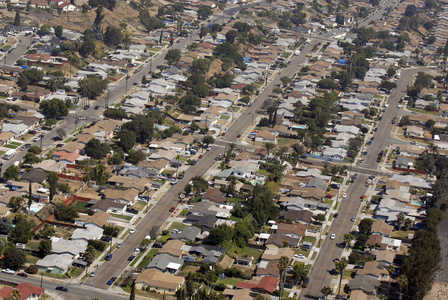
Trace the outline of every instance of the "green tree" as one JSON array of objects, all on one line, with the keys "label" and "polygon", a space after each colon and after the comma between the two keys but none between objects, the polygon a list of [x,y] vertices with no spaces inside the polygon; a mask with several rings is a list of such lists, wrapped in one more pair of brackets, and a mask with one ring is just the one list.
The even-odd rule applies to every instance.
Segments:
[{"label": "green tree", "polygon": [[38,249],[39,255],[42,258],[46,256],[52,252],[52,241],[48,239],[44,239],[46,240],[41,240],[39,243]]},{"label": "green tree", "polygon": [[3,178],[7,180],[18,180],[19,168],[16,166],[12,165],[8,167],[3,174]]},{"label": "green tree", "polygon": [[33,237],[34,233],[32,230],[35,225],[33,221],[28,221],[26,216],[22,214],[17,214],[15,217],[15,226],[12,230],[8,240],[14,243],[26,243]]},{"label": "green tree", "polygon": [[268,152],[267,154],[268,158],[270,153],[274,148],[275,150],[276,145],[274,143],[270,142],[265,142],[264,145],[264,147],[267,151]]},{"label": "green tree", "polygon": [[225,224],[222,224],[218,226],[211,229],[210,232],[209,236],[204,240],[204,243],[215,246],[227,247],[229,246],[233,236],[233,232],[231,227],[230,227]]},{"label": "green tree", "polygon": [[78,82],[79,89],[78,90],[82,97],[87,97],[90,99],[94,99],[103,93],[104,91],[107,87],[107,80],[104,80],[100,78],[95,75],[90,75],[84,79],[80,79]]},{"label": "green tree", "polygon": [[285,85],[287,85],[291,83],[292,82],[292,78],[291,78],[287,76],[284,76],[280,78],[281,82]]},{"label": "green tree", "polygon": [[225,36],[226,38],[226,42],[231,43],[229,44],[233,44],[235,40],[238,35],[238,31],[234,30],[231,30],[227,31],[227,32]]},{"label": "green tree", "polygon": [[362,219],[358,227],[359,232],[367,235],[371,233],[372,226],[373,222],[373,220],[369,218],[366,218]]},{"label": "green tree", "polygon": [[356,239],[357,238],[353,235],[349,233],[348,233],[343,236],[345,237],[343,237],[347,247],[349,247],[352,241]]},{"label": "green tree", "polygon": [[329,287],[327,286],[325,286],[320,290],[324,297],[325,299],[328,296],[333,294],[333,290]]},{"label": "green tree", "polygon": [[340,275],[339,276],[339,281],[338,296],[340,293],[341,286],[342,282],[342,278],[344,273],[344,271],[348,264],[348,262],[346,258],[342,258],[338,260],[337,260],[334,262],[336,270],[337,270]]},{"label": "green tree", "polygon": [[59,203],[57,206],[57,211],[55,212],[55,216],[57,220],[67,222],[73,222],[79,215],[75,208],[71,206],[67,206],[63,203]]},{"label": "green tree", "polygon": [[94,138],[90,139],[85,146],[85,154],[90,157],[96,159],[100,159],[104,157],[108,154],[110,150],[110,146],[109,145],[105,143],[101,143],[98,139]]},{"label": "green tree", "polygon": [[286,278],[286,270],[289,263],[290,262],[288,257],[284,256],[282,256],[279,261],[278,263],[278,267],[280,272],[279,289],[279,294],[282,295],[283,295],[284,285]]},{"label": "green tree", "polygon": [[392,82],[387,80],[383,80],[378,87],[380,89],[381,89],[385,90],[388,94],[394,89],[398,86],[397,85],[395,82]]},{"label": "green tree", "polygon": [[104,36],[104,42],[107,46],[112,47],[116,47],[120,45],[123,42],[124,36],[121,29],[113,26],[108,26],[106,29]]},{"label": "green tree", "polygon": [[119,138],[119,145],[125,152],[129,152],[134,146],[136,142],[136,136],[133,132],[126,129],[122,129],[124,130],[121,130],[118,136]]},{"label": "green tree", "polygon": [[20,12],[17,8],[13,24],[15,26],[22,26],[20,25],[21,23],[20,16]]},{"label": "green tree", "polygon": [[13,245],[11,246],[6,248],[4,252],[5,257],[3,261],[4,268],[5,267],[13,270],[17,270],[21,268],[24,263],[25,265],[26,259],[25,253],[17,248]]},{"label": "green tree", "polygon": [[203,74],[207,73],[211,65],[211,61],[209,59],[205,58],[204,59],[198,58],[199,59],[195,59],[192,64],[192,68],[193,72],[201,74]]},{"label": "green tree", "polygon": [[197,11],[198,14],[200,18],[205,19],[209,17],[209,16],[213,14],[213,13],[210,7],[206,6],[201,6]]},{"label": "green tree", "polygon": [[49,185],[49,198],[51,202],[53,198],[56,193],[57,185],[58,187],[58,182],[59,178],[57,173],[55,172],[50,172],[49,175],[49,177],[47,181]]},{"label": "green tree", "polygon": [[199,106],[200,108],[201,103],[200,99],[197,96],[190,92],[187,92],[179,101],[179,107],[185,112],[194,112],[196,111]]},{"label": "green tree", "polygon": [[85,57],[90,56],[88,55],[94,54],[95,50],[95,43],[92,41],[94,40],[87,40],[80,46],[78,51],[80,55],[84,56]]},{"label": "green tree", "polygon": [[39,104],[40,108],[47,117],[52,118],[64,116],[68,116],[68,109],[64,101],[60,99],[54,98],[53,99],[44,101]]},{"label": "green tree", "polygon": [[106,184],[109,175],[106,171],[106,167],[101,163],[97,164],[96,164],[94,168],[91,169],[88,175],[88,178],[90,178],[95,181],[97,185],[102,185]]},{"label": "green tree", "polygon": [[179,61],[182,56],[181,57],[181,53],[179,49],[169,49],[165,56],[165,59],[170,66],[173,65],[174,65]]},{"label": "green tree", "polygon": [[40,30],[40,31],[43,35],[51,33],[50,32],[52,27],[51,24],[46,23],[46,24],[41,25]]},{"label": "green tree", "polygon": [[136,164],[146,158],[146,154],[140,150],[134,151],[136,150],[133,150],[129,151],[129,161],[134,164]]},{"label": "green tree", "polygon": [[336,82],[332,79],[328,79],[328,78],[326,79],[322,79],[318,82],[317,87],[321,88],[322,89],[331,89],[333,90],[338,88],[338,86]]},{"label": "green tree", "polygon": [[208,145],[213,144],[215,140],[212,136],[208,135],[206,135],[203,140],[203,143]]},{"label": "green tree", "polygon": [[[2,217],[1,219],[0,217],[0,234],[5,235],[9,235],[12,229],[12,224],[11,220],[6,217]],[[0,252],[1,254],[1,250]]]},{"label": "green tree", "polygon": [[57,25],[53,27],[54,29],[55,35],[57,38],[61,38],[63,33],[63,29],[61,25]]},{"label": "green tree", "polygon": [[292,274],[293,280],[298,282],[299,284],[307,278],[309,270],[308,266],[307,266],[304,264],[294,264],[293,268],[293,272]]},{"label": "green tree", "polygon": [[235,225],[233,233],[233,240],[238,247],[243,248],[244,248],[248,240],[254,236],[254,228],[249,222],[245,221],[240,221],[235,224]]}]

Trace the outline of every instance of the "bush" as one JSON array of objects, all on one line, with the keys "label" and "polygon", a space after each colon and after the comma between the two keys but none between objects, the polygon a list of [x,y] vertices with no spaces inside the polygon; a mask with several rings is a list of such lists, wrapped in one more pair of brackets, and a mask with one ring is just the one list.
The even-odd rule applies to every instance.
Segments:
[{"label": "bush", "polygon": [[107,245],[105,242],[97,240],[89,240],[88,243],[88,245],[92,246],[94,248],[99,251],[104,251]]},{"label": "bush", "polygon": [[26,268],[25,272],[29,274],[36,274],[38,273],[38,269],[36,265],[32,265],[28,266],[28,268]]}]

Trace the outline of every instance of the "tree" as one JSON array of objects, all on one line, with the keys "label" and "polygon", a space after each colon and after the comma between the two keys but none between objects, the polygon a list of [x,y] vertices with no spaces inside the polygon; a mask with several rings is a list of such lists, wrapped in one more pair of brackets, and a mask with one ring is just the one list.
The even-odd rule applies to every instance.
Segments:
[{"label": "tree", "polygon": [[347,234],[345,234],[344,237],[343,237],[347,247],[349,247],[352,241],[356,239],[357,238],[353,235],[349,233]]},{"label": "tree", "polygon": [[324,222],[326,219],[325,214],[318,214],[313,218],[317,221],[320,222]]},{"label": "tree", "polygon": [[410,17],[415,16],[417,13],[417,9],[415,5],[412,4],[407,6],[405,12],[405,16]]},{"label": "tree", "polygon": [[298,282],[299,285],[303,280],[304,280],[307,278],[309,270],[305,264],[294,264],[293,268],[293,272],[292,276],[294,281]]},{"label": "tree", "polygon": [[340,279],[339,281],[338,296],[340,293],[341,286],[342,280],[342,276],[343,278],[344,271],[348,264],[348,262],[346,258],[343,258],[339,259],[334,262],[335,264],[335,268],[338,272],[340,275],[339,274]]},{"label": "tree", "polygon": [[197,11],[198,14],[200,18],[205,19],[209,17],[209,16],[213,14],[213,13],[210,7],[206,6],[201,6]]},{"label": "tree", "polygon": [[104,157],[109,153],[110,149],[109,145],[105,143],[101,143],[98,139],[94,138],[92,138],[92,139],[88,141],[84,149],[85,149],[85,154],[91,158],[100,159]]},{"label": "tree", "polygon": [[230,242],[232,239],[233,235],[232,228],[224,224],[222,224],[218,226],[211,229],[210,232],[209,236],[204,240],[205,243],[210,245],[217,246],[225,247],[230,246]]},{"label": "tree", "polygon": [[39,104],[39,107],[47,117],[52,118],[64,116],[68,116],[68,109],[64,101],[60,99],[56,98],[52,98],[54,99],[44,101]]},{"label": "tree", "polygon": [[231,30],[227,31],[227,32],[225,36],[226,38],[226,42],[231,43],[229,44],[233,44],[235,40],[238,35],[238,31],[234,30]]},{"label": "tree", "polygon": [[17,270],[21,268],[24,263],[26,262],[26,258],[25,253],[20,250],[14,246],[9,246],[11,247],[6,248],[4,252],[5,259],[3,260],[4,266],[4,267],[9,268],[13,270]]},{"label": "tree", "polygon": [[428,45],[433,44],[436,42],[436,36],[435,36],[431,35],[433,36],[428,37],[427,41]]},{"label": "tree", "polygon": [[57,38],[61,38],[63,33],[63,29],[61,25],[57,25],[53,27],[54,29],[55,35]]},{"label": "tree", "polygon": [[199,59],[195,59],[192,64],[192,68],[193,72],[201,74],[203,74],[207,73],[211,65],[211,60],[204,58],[206,59],[202,59],[198,58]]},{"label": "tree", "polygon": [[193,188],[195,192],[194,191],[194,195],[199,194],[202,192],[204,192],[208,189],[209,185],[207,180],[206,180],[200,176],[195,176],[192,180]]},{"label": "tree", "polygon": [[136,138],[135,133],[126,129],[122,129],[124,130],[121,130],[118,136],[119,137],[119,141],[118,145],[126,152],[128,153],[134,146],[136,142]]},{"label": "tree", "polygon": [[387,80],[383,80],[378,87],[380,89],[381,89],[385,90],[388,94],[394,89],[398,86],[397,85],[395,82],[392,82]]},{"label": "tree", "polygon": [[235,225],[233,233],[233,240],[238,247],[243,248],[245,247],[248,240],[254,236],[254,227],[247,221],[240,221],[235,224]]},{"label": "tree", "polygon": [[363,234],[370,234],[371,232],[373,221],[372,219],[364,218],[366,219],[362,219],[358,227],[359,232]]},{"label": "tree", "polygon": [[6,217],[2,217],[0,220],[0,234],[5,235],[9,235],[9,232],[10,234],[12,228],[12,224],[11,220]]},{"label": "tree", "polygon": [[104,36],[104,42],[107,46],[112,47],[116,47],[120,45],[123,41],[124,36],[121,29],[118,28],[113,26],[108,26],[106,29]]},{"label": "tree", "polygon": [[395,68],[391,65],[387,70],[386,74],[391,77],[395,75],[396,73],[396,72]]},{"label": "tree", "polygon": [[333,290],[329,287],[327,286],[325,286],[320,290],[324,297],[325,299],[328,296],[333,294]]},{"label": "tree", "polygon": [[20,12],[17,8],[13,24],[15,26],[20,26],[21,21],[20,18]]},{"label": "tree", "polygon": [[12,165],[8,167],[3,174],[3,178],[7,180],[18,180],[19,168],[16,166]]},{"label": "tree", "polygon": [[317,87],[323,89],[331,89],[333,90],[338,88],[338,86],[336,82],[332,79],[326,78],[327,79],[322,79],[318,82]]},{"label": "tree", "polygon": [[88,174],[88,178],[93,180],[95,181],[97,185],[104,185],[107,181],[108,177],[108,173],[106,171],[106,167],[101,163],[97,164],[96,164],[94,168],[92,168]]},{"label": "tree", "polygon": [[403,227],[405,220],[405,216],[403,212],[400,212],[397,216],[397,225],[398,229],[401,229]]},{"label": "tree", "polygon": [[51,254],[52,248],[52,241],[48,239],[44,239],[46,240],[41,240],[39,243],[38,249],[39,255],[42,258],[49,254]]},{"label": "tree", "polygon": [[264,145],[264,147],[267,151],[268,152],[267,154],[268,158],[271,151],[272,150],[277,146],[274,143],[270,142],[265,142]]},{"label": "tree", "polygon": [[85,57],[89,56],[89,55],[94,53],[95,49],[95,43],[91,40],[86,40],[81,46],[78,51],[80,55],[84,56]]},{"label": "tree", "polygon": [[102,94],[103,92],[107,87],[107,80],[104,80],[100,78],[95,75],[89,75],[88,77],[79,80],[78,83],[79,88],[78,91],[80,93],[82,97],[87,97],[90,99],[94,99],[98,96]]},{"label": "tree", "polygon": [[179,106],[183,111],[188,112],[194,112],[196,111],[199,106],[200,108],[201,102],[200,100],[197,96],[190,92],[187,92],[179,101]]},{"label": "tree", "polygon": [[56,190],[59,178],[57,173],[55,172],[50,172],[49,175],[49,177],[47,181],[49,185],[49,198],[51,202],[56,192]]},{"label": "tree", "polygon": [[75,208],[71,206],[66,206],[65,204],[61,203],[60,202],[57,206],[57,210],[55,213],[56,219],[60,221],[69,222],[73,222],[79,215]]},{"label": "tree", "polygon": [[9,237],[9,241],[13,242],[14,243],[26,243],[33,237],[34,233],[31,229],[33,229],[34,225],[35,225],[33,221],[28,221],[26,216],[22,214],[18,214],[15,218],[15,226],[12,230]]},{"label": "tree", "polygon": [[147,155],[143,152],[140,150],[132,150],[130,151],[129,152],[129,160],[132,164],[136,164],[144,159]]},{"label": "tree", "polygon": [[287,85],[291,83],[292,81],[292,79],[291,78],[287,76],[284,76],[280,78],[281,82],[285,85]]},{"label": "tree", "polygon": [[171,49],[166,53],[165,58],[165,59],[170,66],[175,64],[179,61],[181,57],[181,53],[179,49]]},{"label": "tree", "polygon": [[278,266],[280,272],[279,289],[279,294],[282,295],[283,295],[284,283],[285,283],[286,275],[286,271],[287,267],[289,264],[289,258],[285,256],[282,256],[279,261]]},{"label": "tree", "polygon": [[11,296],[8,298],[6,299],[10,299],[9,298],[13,300],[20,300],[22,297],[21,290],[20,290],[16,288],[14,288],[11,292]]},{"label": "tree", "polygon": [[215,140],[212,136],[208,135],[206,135],[203,140],[203,143],[208,145],[213,144]]},{"label": "tree", "polygon": [[32,84],[34,84],[42,80],[44,74],[42,70],[38,70],[37,68],[32,68],[30,69],[26,69],[21,72],[19,78],[17,82],[17,85],[22,89],[20,90],[25,91],[27,89],[27,85]]}]

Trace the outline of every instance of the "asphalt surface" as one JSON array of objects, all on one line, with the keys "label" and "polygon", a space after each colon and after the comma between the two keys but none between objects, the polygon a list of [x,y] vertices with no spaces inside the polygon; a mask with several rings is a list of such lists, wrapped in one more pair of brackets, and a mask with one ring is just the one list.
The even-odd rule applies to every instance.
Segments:
[{"label": "asphalt surface", "polygon": [[[100,299],[121,300],[128,299],[130,296],[124,296],[108,293],[105,291],[100,290],[91,288],[77,284],[73,284],[61,283],[56,281],[48,280],[45,276],[42,281],[42,286],[47,291],[51,292],[52,295],[56,295],[61,297],[66,300],[80,300],[91,299],[95,296]],[[0,273],[0,280],[3,280],[19,284],[22,283],[30,283],[38,287],[41,287],[41,277],[39,276],[32,275],[26,278],[14,275]],[[69,292],[65,292],[56,290],[56,286],[63,286],[67,288]]]}]

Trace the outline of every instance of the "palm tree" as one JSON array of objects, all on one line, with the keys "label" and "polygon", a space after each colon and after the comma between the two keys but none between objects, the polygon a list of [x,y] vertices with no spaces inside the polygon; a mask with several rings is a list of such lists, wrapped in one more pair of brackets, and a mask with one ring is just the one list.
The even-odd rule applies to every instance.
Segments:
[{"label": "palm tree", "polygon": [[348,264],[348,262],[346,258],[342,258],[340,259],[335,261],[335,267],[338,272],[339,272],[340,276],[338,292],[338,296],[340,293],[341,286],[342,282],[342,279],[344,271]]},{"label": "palm tree", "polygon": [[11,297],[10,298],[14,300],[20,300],[22,296],[21,293],[22,292],[18,289],[13,289],[11,293]]},{"label": "palm tree", "polygon": [[211,32],[210,35],[211,36],[213,40],[213,44],[214,44],[217,37],[217,32]]},{"label": "palm tree", "polygon": [[280,278],[279,285],[280,283],[279,290],[280,298],[282,297],[284,285],[286,274],[286,269],[289,264],[289,258],[285,256],[282,256],[278,264],[278,267],[280,271]]},{"label": "palm tree", "polygon": [[343,238],[344,238],[345,244],[346,242],[347,247],[350,247],[351,242],[357,238],[353,235],[349,233],[347,234],[345,234]]},{"label": "palm tree", "polygon": [[268,158],[271,151],[272,150],[277,146],[274,143],[270,142],[266,142],[264,145],[264,146],[268,152],[267,156]]},{"label": "palm tree", "polygon": [[320,290],[324,297],[325,299],[328,296],[333,294],[333,290],[329,287],[327,286],[325,286]]},{"label": "palm tree", "polygon": [[397,281],[398,285],[400,288],[400,299],[402,299],[402,291],[406,289],[408,285],[408,280],[407,278],[404,274],[400,276]]},{"label": "palm tree", "polygon": [[393,272],[395,272],[395,267],[392,263],[391,265],[387,266],[386,270],[388,271],[389,275],[389,282],[390,284],[390,279]]},{"label": "palm tree", "polygon": [[282,147],[277,151],[277,155],[280,159],[281,163],[283,163],[284,158],[285,154],[289,153],[288,152],[288,147],[284,146]]}]

